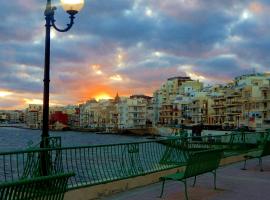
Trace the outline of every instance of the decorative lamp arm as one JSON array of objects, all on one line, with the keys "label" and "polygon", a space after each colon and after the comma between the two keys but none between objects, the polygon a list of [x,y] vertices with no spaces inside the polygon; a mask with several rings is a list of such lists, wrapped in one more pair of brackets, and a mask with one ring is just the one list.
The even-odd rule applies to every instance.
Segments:
[{"label": "decorative lamp arm", "polygon": [[[68,32],[66,31],[70,30],[74,23],[75,15],[76,14],[79,12],[72,10],[66,12],[70,15],[69,19],[70,17],[70,22],[68,25],[67,23],[67,27],[63,29],[58,28],[55,23],[56,19],[55,21],[54,16],[53,14],[51,20],[52,25],[54,28],[56,30],[60,32]],[[55,8],[54,9],[55,11]]]}]

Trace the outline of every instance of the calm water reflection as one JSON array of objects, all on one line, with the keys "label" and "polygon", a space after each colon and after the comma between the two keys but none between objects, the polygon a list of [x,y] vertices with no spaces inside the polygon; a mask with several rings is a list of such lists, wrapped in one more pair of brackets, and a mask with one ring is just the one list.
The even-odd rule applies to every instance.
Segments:
[{"label": "calm water reflection", "polygon": [[[117,135],[103,134],[89,133],[85,133],[69,131],[63,132],[50,132],[50,136],[61,136],[62,140],[62,146],[76,146],[85,145],[104,144],[108,144],[119,143],[130,142],[141,141],[148,140],[144,137],[126,136]],[[15,150],[20,149],[24,149],[27,145],[29,141],[33,141],[34,144],[37,144],[40,140],[41,130],[33,130],[13,128],[0,127],[0,152],[3,151]]]}]

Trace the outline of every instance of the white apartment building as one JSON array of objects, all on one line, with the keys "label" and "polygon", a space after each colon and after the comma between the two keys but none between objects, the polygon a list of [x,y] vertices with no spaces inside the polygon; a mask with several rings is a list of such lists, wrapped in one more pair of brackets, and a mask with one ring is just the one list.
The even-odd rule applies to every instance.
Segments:
[{"label": "white apartment building", "polygon": [[118,118],[118,127],[121,128],[142,128],[146,126],[147,112],[147,100],[143,98],[128,98],[124,100],[123,100],[117,104]]}]

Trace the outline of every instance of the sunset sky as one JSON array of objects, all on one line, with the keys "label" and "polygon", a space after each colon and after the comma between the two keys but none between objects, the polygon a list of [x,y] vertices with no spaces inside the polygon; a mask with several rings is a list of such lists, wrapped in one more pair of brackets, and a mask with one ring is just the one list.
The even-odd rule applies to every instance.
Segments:
[{"label": "sunset sky", "polygon": [[[76,17],[74,26],[68,33],[61,33],[52,31],[51,48],[51,93],[50,97],[52,105],[65,105],[83,102],[92,97],[113,97],[117,92],[122,96],[134,94],[144,94],[151,95],[168,77],[186,75],[196,80],[198,79],[208,84],[229,82],[236,76],[254,71],[261,72],[270,72],[270,0],[251,1],[243,0],[85,0],[85,6]],[[43,86],[44,36],[44,26],[45,22],[43,14],[46,0],[14,0],[10,1],[0,1],[1,13],[0,13],[0,109],[23,109],[30,103],[42,103]],[[68,22],[68,17],[59,5],[56,14],[56,23],[63,28]],[[60,0],[52,0],[53,3],[59,4]]]}]

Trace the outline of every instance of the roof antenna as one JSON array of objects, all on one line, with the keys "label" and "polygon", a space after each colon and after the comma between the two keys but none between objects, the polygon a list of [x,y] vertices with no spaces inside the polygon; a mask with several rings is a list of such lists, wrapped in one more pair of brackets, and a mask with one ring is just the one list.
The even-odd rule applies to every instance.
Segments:
[{"label": "roof antenna", "polygon": [[253,75],[256,75],[256,68],[254,66],[253,71]]}]

